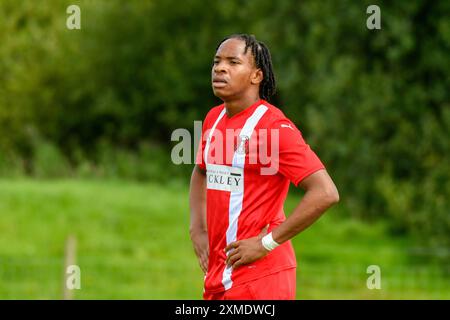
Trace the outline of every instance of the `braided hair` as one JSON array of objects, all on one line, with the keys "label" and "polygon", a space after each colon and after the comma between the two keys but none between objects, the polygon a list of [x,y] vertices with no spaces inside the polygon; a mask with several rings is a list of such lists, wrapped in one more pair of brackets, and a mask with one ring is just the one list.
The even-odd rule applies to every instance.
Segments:
[{"label": "braided hair", "polygon": [[262,42],[257,40],[254,35],[242,34],[233,34],[223,39],[217,46],[216,51],[217,51],[221,44],[225,41],[229,39],[239,39],[245,41],[245,47],[244,54],[246,54],[248,49],[250,48],[255,61],[256,67],[262,70],[263,74],[263,79],[261,83],[260,82],[259,93],[260,97],[265,100],[269,100],[269,98],[275,94],[276,90],[276,83],[274,74],[273,69],[271,57],[269,50],[266,45]]}]

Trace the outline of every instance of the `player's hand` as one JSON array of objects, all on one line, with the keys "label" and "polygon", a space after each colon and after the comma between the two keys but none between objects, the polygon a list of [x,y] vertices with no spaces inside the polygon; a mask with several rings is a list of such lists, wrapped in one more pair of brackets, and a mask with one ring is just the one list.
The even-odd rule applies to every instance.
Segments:
[{"label": "player's hand", "polygon": [[209,249],[208,236],[206,231],[199,231],[195,232],[191,232],[191,239],[193,244],[194,250],[198,258],[199,264],[203,272],[206,274],[208,268],[209,254]]},{"label": "player's hand", "polygon": [[267,233],[269,225],[267,225],[261,232],[258,236],[230,243],[225,249],[225,251],[227,254],[227,258],[225,262],[228,266],[232,266],[234,270],[235,269],[243,265],[249,264],[267,255],[269,251],[264,248],[262,244],[261,240]]}]

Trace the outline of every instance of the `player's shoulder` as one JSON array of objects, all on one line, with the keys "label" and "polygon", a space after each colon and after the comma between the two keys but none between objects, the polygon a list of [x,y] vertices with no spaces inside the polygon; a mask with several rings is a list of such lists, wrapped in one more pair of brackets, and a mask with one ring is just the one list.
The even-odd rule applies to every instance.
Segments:
[{"label": "player's shoulder", "polygon": [[212,107],[207,113],[204,120],[205,122],[209,122],[214,121],[217,119],[224,108],[224,104],[222,102],[222,104]]},{"label": "player's shoulder", "polygon": [[267,128],[276,128],[286,126],[290,126],[295,127],[294,123],[277,107],[271,104],[266,101],[264,101],[264,105],[268,108],[262,120],[262,125]]}]

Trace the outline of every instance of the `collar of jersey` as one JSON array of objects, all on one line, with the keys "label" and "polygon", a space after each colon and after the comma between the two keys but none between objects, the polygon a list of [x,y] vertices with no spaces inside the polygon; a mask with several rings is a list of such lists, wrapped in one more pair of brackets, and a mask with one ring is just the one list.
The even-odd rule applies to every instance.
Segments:
[{"label": "collar of jersey", "polygon": [[[254,111],[259,105],[264,104],[265,101],[262,99],[260,99],[250,106],[243,110],[237,113],[230,117],[225,113],[224,118],[227,120],[233,120],[241,116]],[[224,107],[225,109],[225,106]]]}]

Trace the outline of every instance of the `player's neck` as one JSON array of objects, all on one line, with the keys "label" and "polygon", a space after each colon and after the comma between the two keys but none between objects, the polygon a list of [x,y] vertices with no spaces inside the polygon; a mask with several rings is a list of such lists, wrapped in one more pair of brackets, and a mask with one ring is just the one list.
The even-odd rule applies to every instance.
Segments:
[{"label": "player's neck", "polygon": [[226,110],[226,114],[229,118],[240,112],[246,109],[251,106],[255,103],[260,100],[259,94],[254,96],[250,96],[246,97],[236,100],[225,101],[224,103]]}]

